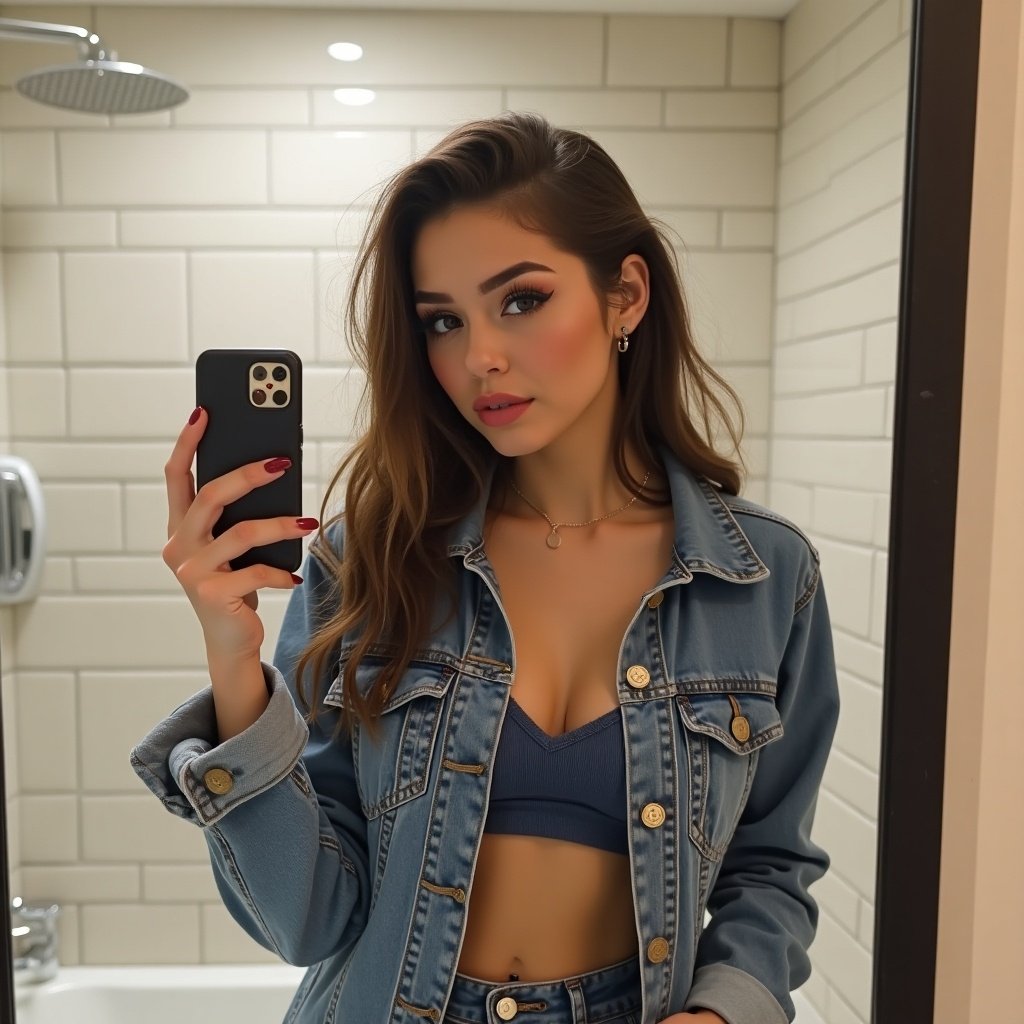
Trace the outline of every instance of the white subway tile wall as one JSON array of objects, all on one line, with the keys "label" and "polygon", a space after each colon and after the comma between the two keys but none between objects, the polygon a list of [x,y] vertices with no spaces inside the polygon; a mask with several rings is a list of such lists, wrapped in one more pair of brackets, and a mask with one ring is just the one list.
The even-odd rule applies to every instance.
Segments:
[{"label": "white subway tile wall", "polygon": [[[805,995],[829,1024],[868,1020],[888,507],[910,0],[803,0],[784,22],[743,18],[191,7],[0,7],[3,16],[93,25],[121,54],[188,82],[191,100],[160,115],[110,117],[63,112],[22,99],[12,85],[22,71],[68,58],[63,47],[0,40],[0,181],[4,316],[0,328],[0,442],[33,463],[44,482],[52,532],[41,598],[1,617],[13,890],[62,903],[61,956],[65,964],[271,962],[225,913],[213,884],[202,836],[162,810],[129,770],[127,750],[147,728],[206,682],[201,630],[159,553],[167,535],[163,464],[193,403],[194,359],[205,347],[284,346],[300,352],[306,370],[304,496],[313,516],[350,432],[361,387],[341,324],[352,259],[382,179],[422,152],[460,121],[509,109],[532,110],[593,135],[620,163],[644,205],[672,234],[699,342],[742,397],[747,425],[743,451],[753,472],[745,492],[801,524],[821,551],[835,633],[844,707],[814,830],[833,855],[833,870],[816,888],[822,922]],[[266,591],[260,602],[271,650],[287,595]],[[334,62],[325,45],[342,37],[364,45],[362,61]],[[346,85],[374,90],[372,104],[345,106],[333,93]]]},{"label": "white subway tile wall", "polygon": [[828,1024],[863,1024],[869,1020],[874,904],[893,400],[909,61],[910,0],[858,0],[842,4],[803,0],[787,18],[782,31],[775,242],[768,504],[803,525],[820,550],[834,631],[842,710],[813,831],[832,856],[832,871],[813,889],[820,906],[819,930],[812,952],[816,971],[805,993]]}]

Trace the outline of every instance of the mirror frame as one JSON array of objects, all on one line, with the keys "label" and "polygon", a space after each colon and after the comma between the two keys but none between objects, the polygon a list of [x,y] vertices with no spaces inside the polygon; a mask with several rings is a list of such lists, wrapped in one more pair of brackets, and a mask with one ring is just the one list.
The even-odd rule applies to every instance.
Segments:
[{"label": "mirror frame", "polygon": [[871,1023],[933,1021],[934,1006],[953,571],[981,17],[981,0],[916,0],[912,27],[893,446],[876,878]]},{"label": "mirror frame", "polygon": [[[911,38],[891,493],[873,956],[871,1024],[933,1020],[953,563],[981,9],[981,0],[915,0]],[[0,893],[5,924],[0,934],[0,1019],[15,1021],[5,798],[0,803]],[[3,718],[0,706],[0,793],[6,794],[3,749]]]}]

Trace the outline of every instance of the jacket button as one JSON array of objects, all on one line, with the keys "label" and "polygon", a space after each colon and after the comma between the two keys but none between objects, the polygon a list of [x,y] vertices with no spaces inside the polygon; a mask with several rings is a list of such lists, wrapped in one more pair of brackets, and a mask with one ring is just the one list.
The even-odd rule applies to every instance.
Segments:
[{"label": "jacket button", "polygon": [[515,999],[511,997],[503,997],[496,1005],[496,1010],[497,1014],[502,1020],[507,1021],[513,1019],[518,1011],[518,1005]]},{"label": "jacket button", "polygon": [[643,809],[641,813],[641,818],[644,824],[652,828],[660,827],[664,822],[666,817],[664,809],[660,804],[653,802],[647,804]]},{"label": "jacket button", "polygon": [[662,937],[656,937],[648,944],[647,951],[647,956],[650,962],[655,963],[660,963],[664,961],[668,955],[669,945],[667,940]]},{"label": "jacket button", "polygon": [[664,591],[658,591],[648,599],[647,604],[648,608],[654,609],[660,606],[664,599]]},{"label": "jacket button", "polygon": [[629,667],[626,673],[627,682],[635,689],[641,689],[649,685],[650,679],[650,673],[641,665],[634,665]]},{"label": "jacket button", "polygon": [[207,771],[203,777],[204,784],[209,791],[217,795],[224,795],[230,792],[233,787],[233,777],[227,770],[220,768],[212,768]]},{"label": "jacket button", "polygon": [[738,715],[731,720],[730,730],[739,743],[745,742],[749,739],[750,733],[750,728],[748,719],[742,715]]}]

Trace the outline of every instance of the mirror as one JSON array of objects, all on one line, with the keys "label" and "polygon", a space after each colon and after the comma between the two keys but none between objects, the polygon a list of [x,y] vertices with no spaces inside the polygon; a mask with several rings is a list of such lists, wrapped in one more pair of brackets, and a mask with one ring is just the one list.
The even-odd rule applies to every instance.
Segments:
[{"label": "mirror", "polygon": [[[106,985],[126,965],[194,965],[251,994],[277,958],[245,936],[219,900],[201,833],[166,813],[129,768],[127,752],[158,720],[207,683],[201,632],[159,552],[167,536],[163,466],[193,400],[195,357],[210,347],[284,347],[299,352],[306,369],[304,503],[314,513],[350,431],[357,390],[339,323],[348,273],[373,186],[465,119],[528,108],[597,139],[620,165],[647,211],[677,231],[684,284],[704,353],[741,396],[748,421],[743,448],[752,472],[742,493],[799,524],[820,552],[834,635],[842,708],[811,835],[831,854],[831,870],[811,890],[821,909],[810,980],[794,994],[798,1024],[872,1022],[884,662],[908,121],[915,13],[912,0],[721,2],[712,17],[698,0],[644,7],[638,0],[580,1],[569,13],[487,10],[338,11],[285,3],[247,8],[64,5],[118,48],[188,84],[192,96],[171,110],[140,114],[86,114],[40,105],[13,90],[21,73],[69,59],[64,43],[0,41],[4,329],[0,339],[0,447],[31,461],[42,481],[49,520],[49,548],[40,592],[31,603],[0,607],[10,895],[59,905],[59,962]],[[287,595],[264,590],[259,605],[272,651]],[[333,42],[359,43],[361,60],[335,60],[326,49]],[[283,991],[256,996],[254,1014]]]}]

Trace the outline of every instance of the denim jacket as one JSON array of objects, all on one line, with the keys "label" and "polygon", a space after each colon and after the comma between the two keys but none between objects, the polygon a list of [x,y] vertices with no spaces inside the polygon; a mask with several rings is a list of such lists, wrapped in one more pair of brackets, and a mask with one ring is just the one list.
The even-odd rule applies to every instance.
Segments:
[{"label": "denim jacket", "polygon": [[[434,631],[390,694],[381,716],[381,742],[375,746],[358,728],[330,739],[342,705],[340,674],[355,642],[342,636],[320,694],[325,713],[310,726],[296,707],[293,666],[311,630],[327,612],[318,606],[330,583],[322,562],[307,553],[301,585],[291,592],[272,663],[262,663],[271,701],[262,716],[243,732],[219,744],[211,686],[197,693],[157,724],[130,752],[133,769],[168,810],[203,830],[220,895],[232,916],[252,938],[290,964],[309,966],[287,1013],[286,1024],[413,1024],[442,1020],[457,968],[491,784],[491,769],[515,674],[513,638],[481,534],[489,489],[449,534],[448,556],[461,559],[458,614],[446,627]],[[711,1008],[731,1024],[786,1024],[796,1016],[790,992],[807,981],[819,909],[807,889],[827,871],[831,857],[810,839],[819,786],[837,723],[839,698],[828,609],[816,549],[793,523],[751,500],[723,493],[660,446],[671,490],[675,533],[670,565],[639,601],[621,643],[617,674],[627,776],[628,843],[641,974],[643,1024],[695,1007]],[[365,692],[389,651],[379,643],[358,668],[357,685]],[[344,521],[328,531],[333,548],[342,553]]]}]

